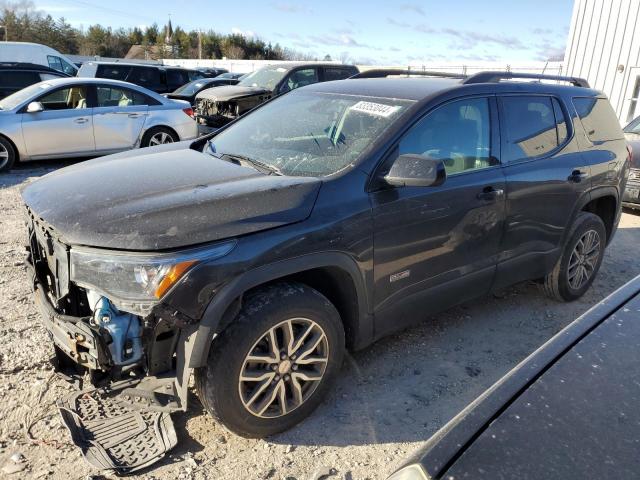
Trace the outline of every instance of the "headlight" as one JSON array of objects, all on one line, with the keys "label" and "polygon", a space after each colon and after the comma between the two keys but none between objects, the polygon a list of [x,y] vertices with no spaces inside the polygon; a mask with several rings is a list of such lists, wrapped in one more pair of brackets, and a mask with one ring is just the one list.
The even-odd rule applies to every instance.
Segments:
[{"label": "headlight", "polygon": [[424,471],[422,467],[418,464],[412,464],[404,468],[403,468],[395,473],[390,477],[386,480],[429,480],[429,478]]},{"label": "headlight", "polygon": [[157,301],[190,269],[201,262],[216,259],[228,254],[236,244],[232,241],[205,248],[195,249],[172,254],[156,254],[109,252],[101,250],[85,248],[72,248],[70,277],[77,285],[98,291],[109,298],[138,301]]}]

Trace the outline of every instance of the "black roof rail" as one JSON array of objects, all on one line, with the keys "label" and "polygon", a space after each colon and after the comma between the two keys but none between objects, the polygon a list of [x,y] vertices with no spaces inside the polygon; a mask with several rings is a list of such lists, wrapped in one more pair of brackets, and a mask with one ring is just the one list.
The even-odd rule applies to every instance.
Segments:
[{"label": "black roof rail", "polygon": [[350,79],[365,78],[383,78],[392,75],[403,76],[410,76],[412,75],[445,78],[461,79],[466,78],[466,75],[436,71],[402,69],[394,68],[379,68],[377,69],[369,69],[349,77]]},{"label": "black roof rail", "polygon": [[495,83],[501,80],[522,79],[545,80],[567,81],[577,87],[590,88],[588,81],[582,78],[556,75],[552,75],[529,73],[506,72],[494,71],[484,71],[467,77],[462,83],[465,84],[490,83]]}]

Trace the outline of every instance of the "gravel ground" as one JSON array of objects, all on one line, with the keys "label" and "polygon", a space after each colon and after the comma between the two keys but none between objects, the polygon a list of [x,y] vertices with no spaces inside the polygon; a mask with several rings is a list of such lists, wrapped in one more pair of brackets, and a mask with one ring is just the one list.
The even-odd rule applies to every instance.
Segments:
[{"label": "gravel ground", "polygon": [[[334,479],[384,479],[395,467],[468,403],[551,336],[612,291],[640,273],[640,259],[637,246],[640,241],[640,217],[625,212],[615,239],[608,249],[601,270],[592,288],[582,299],[568,305],[545,298],[534,284],[521,284],[496,295],[450,310],[348,357],[338,385],[320,408],[307,420],[290,431],[265,441],[240,439],[221,428],[204,411],[192,392],[189,412],[173,415],[180,443],[165,460],[143,474],[129,478],[162,479],[309,479],[322,469],[333,469]],[[0,466],[16,466],[10,459],[15,454],[23,455],[22,471],[11,474],[0,471],[0,478],[46,478],[70,480],[94,474],[71,442],[54,406],[56,399],[72,391],[65,382],[55,377],[48,363],[51,348],[32,301],[23,263],[23,226],[19,187],[64,164],[43,163],[19,168],[0,177],[0,357]]]}]

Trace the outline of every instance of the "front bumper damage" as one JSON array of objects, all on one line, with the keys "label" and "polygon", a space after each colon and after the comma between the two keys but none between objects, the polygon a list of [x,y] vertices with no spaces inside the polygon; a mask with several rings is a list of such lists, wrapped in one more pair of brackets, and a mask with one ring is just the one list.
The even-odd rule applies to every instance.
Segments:
[{"label": "front bumper damage", "polygon": [[69,281],[68,268],[69,249],[56,238],[53,232],[32,216],[28,215],[29,232],[27,265],[31,276],[35,302],[54,347],[52,362],[57,372],[75,385],[78,391],[58,401],[60,412],[74,442],[82,451],[87,461],[100,470],[112,470],[118,473],[129,473],[146,467],[159,460],[178,443],[170,413],[187,410],[187,389],[191,371],[187,366],[186,355],[196,327],[178,322],[163,310],[162,317],[152,311],[145,318],[116,310],[104,296],[97,303],[92,292],[88,292]]},{"label": "front bumper damage", "polygon": [[209,95],[205,90],[205,94],[201,94],[196,97],[195,106],[195,113],[196,119],[199,125],[211,128],[219,128],[241,116],[250,110],[270,99],[272,95],[269,91],[260,91],[256,93],[250,94],[239,95],[235,97],[218,97],[214,94]]}]

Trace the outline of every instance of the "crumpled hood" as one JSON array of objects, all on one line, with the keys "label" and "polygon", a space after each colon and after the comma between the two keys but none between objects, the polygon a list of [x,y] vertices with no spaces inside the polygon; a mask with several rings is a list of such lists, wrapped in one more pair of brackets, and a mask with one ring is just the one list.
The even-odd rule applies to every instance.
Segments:
[{"label": "crumpled hood", "polygon": [[228,101],[249,96],[270,94],[271,91],[261,87],[252,87],[246,86],[234,85],[232,86],[225,86],[212,88],[204,90],[197,95],[196,98],[204,98],[216,101]]},{"label": "crumpled hood", "polygon": [[167,151],[160,148],[147,149],[109,156],[68,167],[49,174],[27,186],[22,193],[26,205],[57,232],[64,243],[127,250],[154,251],[184,247],[255,232],[304,220],[310,215],[321,183],[319,179],[269,175],[189,149]]}]

